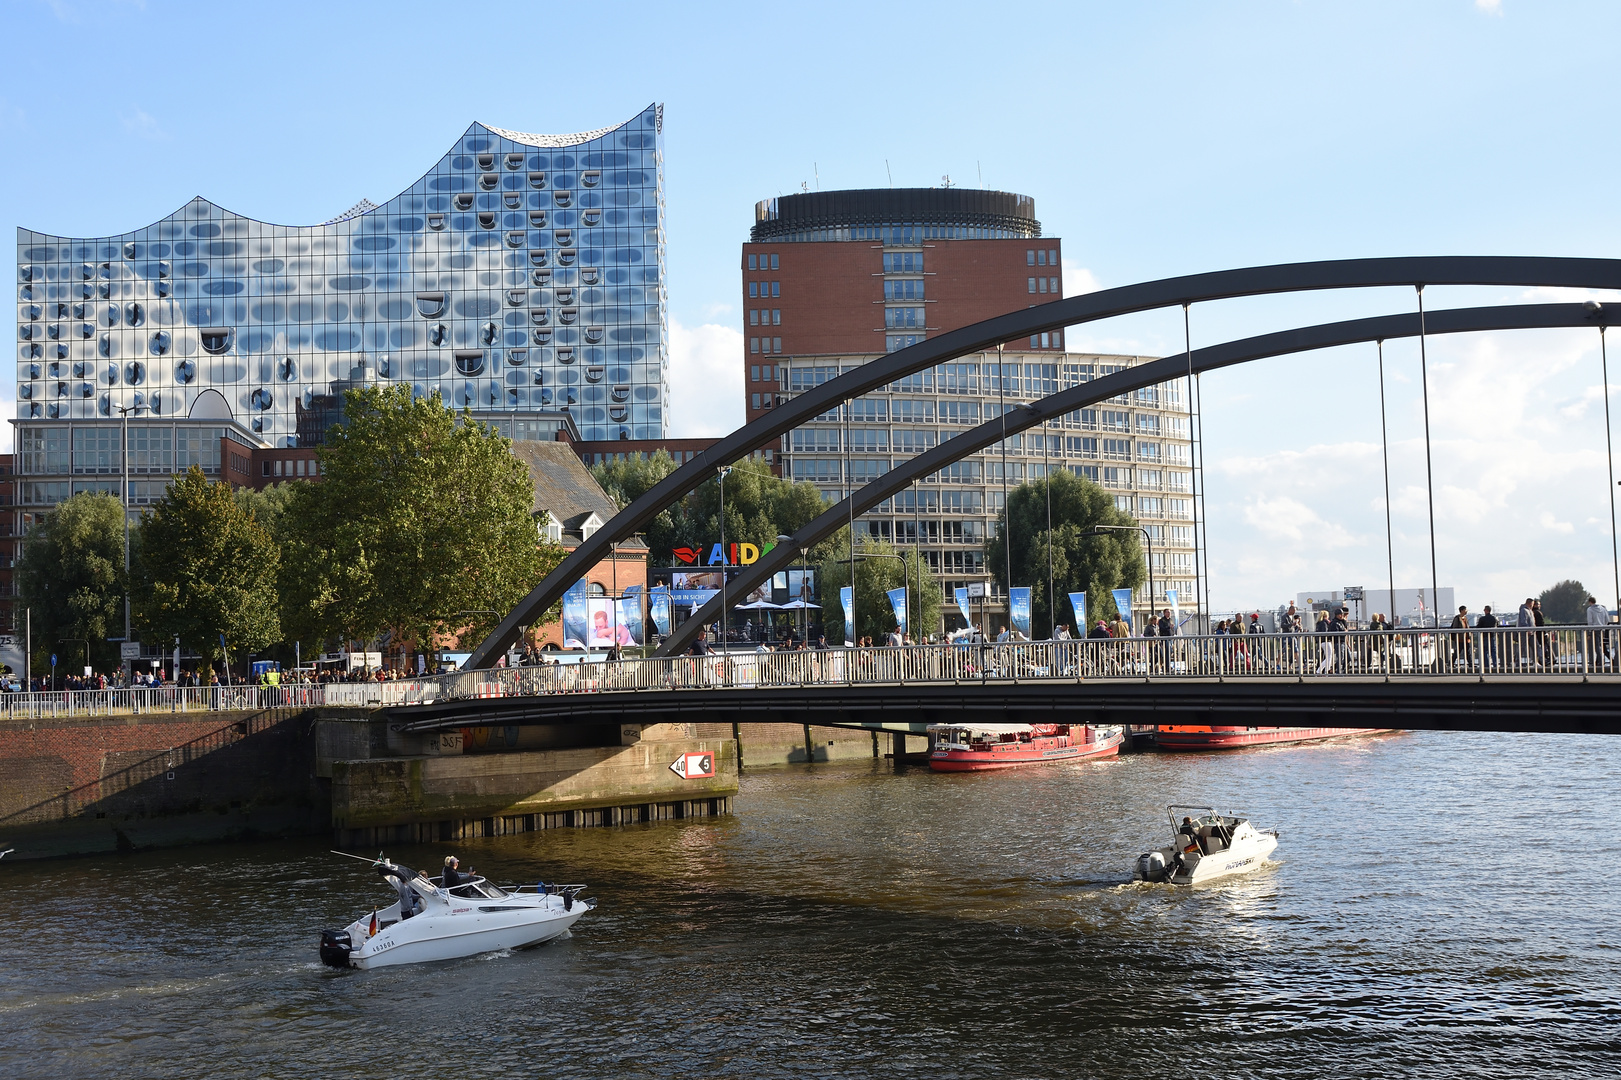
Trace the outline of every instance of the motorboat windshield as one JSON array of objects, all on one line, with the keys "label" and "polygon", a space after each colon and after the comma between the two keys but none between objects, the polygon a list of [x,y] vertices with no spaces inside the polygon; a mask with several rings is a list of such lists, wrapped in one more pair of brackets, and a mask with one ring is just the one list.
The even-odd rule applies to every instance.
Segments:
[{"label": "motorboat windshield", "polygon": [[471,880],[453,887],[449,891],[449,896],[466,899],[504,899],[509,894],[489,883],[485,878],[476,876]]}]

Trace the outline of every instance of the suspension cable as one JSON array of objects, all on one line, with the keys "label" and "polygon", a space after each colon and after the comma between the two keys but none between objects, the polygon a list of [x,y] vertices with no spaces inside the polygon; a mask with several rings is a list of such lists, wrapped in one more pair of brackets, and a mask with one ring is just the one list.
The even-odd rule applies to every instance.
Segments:
[{"label": "suspension cable", "polygon": [[1432,585],[1431,604],[1436,622],[1436,628],[1440,627],[1440,618],[1436,553],[1430,418],[1427,373],[1426,325],[1423,298],[1424,285],[1416,285],[1420,328],[1419,340],[1421,352],[1421,378],[1423,386],[1423,396],[1427,493],[1429,517],[1429,535],[1432,570]]},{"label": "suspension cable", "polygon": [[1192,508],[1192,525],[1195,580],[1194,598],[1205,618],[1205,632],[1209,632],[1212,623],[1206,599],[1202,591],[1202,584],[1199,533],[1199,498],[1201,486],[1198,481],[1194,410],[1194,374],[1189,321],[1189,304],[1184,303],[1184,317],[1185,353],[1188,365],[1187,395],[1186,402],[1189,414],[1190,453],[1190,504]]},{"label": "suspension cable", "polygon": [[1380,396],[1382,452],[1383,457],[1387,538],[1388,604],[1390,608],[1389,616],[1391,620],[1395,620],[1395,602],[1393,564],[1393,533],[1391,521],[1392,509],[1390,490],[1388,448],[1388,432],[1386,414],[1386,392],[1382,350],[1383,338],[1377,341]]}]

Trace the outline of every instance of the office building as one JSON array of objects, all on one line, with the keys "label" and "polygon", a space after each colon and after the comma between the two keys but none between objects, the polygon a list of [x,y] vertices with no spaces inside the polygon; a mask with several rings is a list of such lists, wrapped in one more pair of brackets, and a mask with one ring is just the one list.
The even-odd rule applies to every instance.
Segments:
[{"label": "office building", "polygon": [[[945,188],[804,193],[761,202],[741,262],[746,407],[749,419],[862,364],[940,333],[1063,296],[1061,240],[1043,236],[1032,198],[1012,193]],[[991,578],[983,553],[1008,489],[1064,467],[1101,485],[1150,531],[1156,607],[1173,588],[1184,611],[1195,609],[1191,444],[1184,384],[1176,382],[1146,388],[1082,410],[973,454],[858,518],[856,533],[918,548],[948,591]],[[784,436],[776,452],[780,475],[817,484],[829,500],[838,500],[908,458],[1014,407],[1151,359],[1067,352],[1062,331],[1053,331],[916,373],[824,415]],[[1138,610],[1147,610],[1151,597],[1140,589]]]}]

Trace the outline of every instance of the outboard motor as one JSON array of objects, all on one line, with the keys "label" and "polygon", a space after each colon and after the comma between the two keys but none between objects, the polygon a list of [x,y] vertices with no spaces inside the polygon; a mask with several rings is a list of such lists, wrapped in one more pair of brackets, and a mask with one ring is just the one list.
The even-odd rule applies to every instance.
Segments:
[{"label": "outboard motor", "polygon": [[1137,866],[1137,872],[1139,879],[1151,882],[1160,882],[1167,878],[1165,858],[1159,850],[1139,855]]},{"label": "outboard motor", "polygon": [[323,929],[321,933],[320,958],[324,964],[339,968],[350,968],[350,954],[353,948],[349,931],[336,931]]}]

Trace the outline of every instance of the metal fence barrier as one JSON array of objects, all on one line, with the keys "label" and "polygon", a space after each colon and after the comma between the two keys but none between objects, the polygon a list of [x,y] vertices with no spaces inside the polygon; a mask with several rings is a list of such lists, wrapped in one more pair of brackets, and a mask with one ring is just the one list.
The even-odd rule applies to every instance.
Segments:
[{"label": "metal fence barrier", "polygon": [[335,706],[365,707],[431,703],[435,701],[587,693],[923,682],[954,684],[1026,680],[1165,680],[1226,677],[1301,679],[1310,677],[1405,678],[1469,675],[1484,678],[1537,674],[1578,678],[1617,671],[1618,629],[1545,627],[1456,630],[1409,629],[1347,632],[928,645],[644,658],[479,670],[385,682],[153,688],[0,694],[0,716],[10,719]]}]

